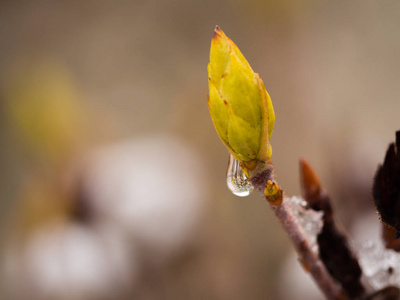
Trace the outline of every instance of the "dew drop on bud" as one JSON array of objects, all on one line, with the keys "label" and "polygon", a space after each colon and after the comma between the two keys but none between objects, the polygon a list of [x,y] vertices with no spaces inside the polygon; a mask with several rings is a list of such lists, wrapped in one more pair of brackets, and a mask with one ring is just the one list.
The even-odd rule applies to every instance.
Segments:
[{"label": "dew drop on bud", "polygon": [[250,182],[249,178],[246,175],[242,169],[238,160],[236,160],[230,153],[227,171],[227,185],[228,187],[234,195],[242,197],[248,196],[252,192],[254,188]]}]

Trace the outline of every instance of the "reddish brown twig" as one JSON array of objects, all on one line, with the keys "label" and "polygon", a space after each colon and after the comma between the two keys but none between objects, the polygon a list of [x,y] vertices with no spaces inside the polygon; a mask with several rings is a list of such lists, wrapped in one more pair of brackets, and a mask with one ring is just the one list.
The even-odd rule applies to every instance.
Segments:
[{"label": "reddish brown twig", "polygon": [[[347,234],[336,224],[330,198],[323,188],[316,174],[305,160],[300,160],[302,194],[305,200],[297,197],[284,197],[283,202],[280,206],[275,206],[266,198],[285,231],[288,235],[298,254],[299,259],[305,270],[309,272],[327,299],[347,300],[351,299],[376,300],[395,300],[400,294],[400,288],[393,286],[389,286],[376,291],[366,291],[361,281],[362,272],[357,258],[352,251],[349,245]],[[250,179],[254,187],[264,194],[264,188],[267,181],[273,179],[273,164]],[[317,230],[309,230],[314,226]]]},{"label": "reddish brown twig", "polygon": [[316,211],[321,211],[324,213],[323,218],[324,223],[322,229],[317,238],[319,249],[319,255],[327,269],[334,279],[340,283],[343,289],[351,299],[358,298],[366,292],[360,280],[362,273],[360,266],[356,257],[349,246],[347,235],[342,229],[338,227],[334,219],[333,209],[328,195],[322,187],[317,175],[305,159],[300,159],[300,169],[302,193],[310,208]]},{"label": "reddish brown twig", "polygon": [[[289,198],[285,197],[282,204],[279,206],[270,205],[281,224],[291,240],[299,256],[299,259],[305,269],[310,273],[314,280],[325,295],[327,299],[334,299],[347,300],[348,298],[346,294],[340,286],[335,281],[329,273],[324,264],[321,260],[315,248],[315,243],[310,242],[310,237],[307,233],[304,227],[304,217],[311,213],[317,214],[317,213],[301,205],[302,200],[294,200],[294,198]],[[265,183],[272,178],[273,169],[272,166],[268,169],[250,179],[254,187],[264,194]],[[314,238],[316,240],[316,232]],[[322,223],[321,217],[319,220]]]},{"label": "reddish brown twig", "polygon": [[[309,238],[304,231],[299,225],[294,213],[288,204],[289,198],[284,198],[283,204],[278,207],[270,205],[271,207],[286,232],[291,240],[299,256],[300,261],[306,270],[310,272],[314,280],[325,295],[327,299],[348,299],[347,297],[339,285],[335,282],[318,256],[312,248],[312,246],[309,242]],[[299,209],[305,209],[300,207]]]}]

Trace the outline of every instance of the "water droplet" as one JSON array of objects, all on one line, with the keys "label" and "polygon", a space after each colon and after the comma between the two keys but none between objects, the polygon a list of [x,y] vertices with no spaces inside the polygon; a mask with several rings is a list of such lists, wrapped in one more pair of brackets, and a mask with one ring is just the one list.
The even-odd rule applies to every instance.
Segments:
[{"label": "water droplet", "polygon": [[252,192],[254,188],[250,182],[249,178],[246,175],[240,166],[238,161],[230,154],[229,159],[227,171],[227,185],[228,187],[234,195],[242,197],[248,196]]}]

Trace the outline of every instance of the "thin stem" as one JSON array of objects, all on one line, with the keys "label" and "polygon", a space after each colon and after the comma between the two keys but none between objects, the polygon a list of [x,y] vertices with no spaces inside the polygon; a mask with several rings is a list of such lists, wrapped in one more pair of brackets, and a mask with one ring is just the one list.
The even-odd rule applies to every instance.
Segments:
[{"label": "thin stem", "polygon": [[[328,299],[345,300],[349,299],[347,294],[335,280],[329,272],[318,254],[317,245],[317,238],[318,232],[314,233],[313,238],[315,239],[314,243],[310,243],[310,235],[307,235],[301,219],[309,213],[316,213],[312,208],[307,209],[302,205],[294,203],[291,198],[285,197],[281,205],[277,206],[271,205],[272,209],[291,240],[299,256],[299,259],[305,269],[310,273],[314,280]],[[251,182],[255,188],[264,194],[264,191],[268,181],[274,181],[274,172],[272,163],[270,160],[263,168],[251,174]],[[322,230],[324,220],[320,219],[320,230]],[[270,197],[265,196],[266,200],[271,204],[276,204],[270,201]]]},{"label": "thin stem", "polygon": [[347,297],[341,288],[333,279],[318,256],[313,250],[308,238],[304,231],[298,224],[296,221],[296,217],[292,209],[288,204],[289,198],[285,198],[281,206],[271,206],[272,209],[291,240],[299,256],[299,259],[305,269],[310,272],[310,273],[319,287],[328,299],[348,299]]}]

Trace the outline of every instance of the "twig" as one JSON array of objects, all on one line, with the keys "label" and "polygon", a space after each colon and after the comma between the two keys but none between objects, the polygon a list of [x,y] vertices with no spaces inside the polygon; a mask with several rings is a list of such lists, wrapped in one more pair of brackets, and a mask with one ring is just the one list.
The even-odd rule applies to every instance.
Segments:
[{"label": "twig", "polygon": [[[301,225],[301,217],[307,214],[307,211],[312,211],[311,209],[307,209],[299,204],[297,205],[293,205],[292,199],[285,197],[281,205],[279,206],[270,205],[281,224],[291,240],[299,256],[300,261],[306,270],[310,272],[314,280],[325,295],[327,299],[344,300],[349,299],[343,289],[335,281],[329,273],[323,262],[318,255],[317,251],[313,247],[305,230]],[[257,174],[250,179],[254,187],[264,194],[264,191],[267,181],[273,180],[273,168],[272,164],[268,164],[264,171]],[[267,196],[266,199],[271,204]]]},{"label": "twig", "polygon": [[310,273],[319,287],[328,299],[341,299],[343,300],[348,299],[347,297],[339,285],[335,282],[318,256],[313,250],[303,229],[299,227],[295,219],[296,218],[287,203],[289,199],[285,197],[282,205],[278,207],[272,206],[272,209],[291,240],[299,256],[299,260]]},{"label": "twig", "polygon": [[[271,207],[290,239],[299,256],[299,260],[302,264],[305,270],[309,272],[327,299],[347,300],[351,299],[386,300],[397,299],[400,294],[399,288],[393,286],[384,288],[378,291],[367,291],[361,282],[362,271],[357,258],[350,248],[346,232],[336,224],[333,209],[328,195],[323,188],[316,174],[305,159],[300,162],[302,192],[306,205],[301,204],[302,201],[292,198],[284,197],[282,204],[278,206],[266,195],[266,200],[270,203]],[[274,170],[270,161],[261,172],[254,172],[250,179],[253,186],[265,195],[265,189],[267,182],[274,181]],[[317,232],[310,232],[307,227],[315,225],[320,222]],[[318,220],[312,219],[313,214],[321,214]],[[397,137],[400,141],[400,132]]]},{"label": "twig", "polygon": [[364,295],[365,289],[360,280],[362,272],[357,258],[349,246],[347,234],[335,223],[334,213],[329,196],[323,188],[316,174],[307,161],[303,158],[300,162],[300,172],[302,192],[304,199],[308,202],[308,206],[314,210],[323,212],[323,227],[317,238],[319,249],[319,256],[323,262],[331,276],[341,284],[344,290],[351,299],[359,298]]}]

